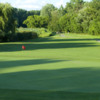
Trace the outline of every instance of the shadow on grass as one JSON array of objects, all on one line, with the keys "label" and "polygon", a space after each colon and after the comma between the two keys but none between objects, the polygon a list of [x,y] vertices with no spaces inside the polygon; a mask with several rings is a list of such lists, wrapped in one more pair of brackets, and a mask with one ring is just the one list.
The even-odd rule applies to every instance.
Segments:
[{"label": "shadow on grass", "polygon": [[100,93],[83,93],[71,92],[57,91],[56,92],[52,91],[42,91],[28,90],[19,90],[5,89],[0,89],[0,100],[99,100],[100,96]]},{"label": "shadow on grass", "polygon": [[[92,47],[99,46],[94,43],[88,42],[89,41],[85,42],[84,42],[82,43],[83,42],[73,43],[75,42],[69,43],[68,42],[62,43],[61,42],[55,43],[50,43],[52,42],[47,43],[43,43],[40,41],[38,41],[42,43],[31,42],[31,39],[30,42],[23,42],[19,44],[20,43],[15,42],[15,45],[14,43],[2,44],[0,46],[0,52],[4,52],[17,51],[21,51],[22,49],[21,50],[22,46],[22,45],[26,46],[26,50],[30,50],[41,49],[54,49],[69,48],[75,48],[88,47]],[[62,39],[63,40],[59,39],[61,40],[45,40],[48,41],[78,41],[78,39],[74,40],[75,39],[68,39],[70,40],[64,39],[66,40]],[[86,39],[85,40],[83,38],[82,41],[84,40],[85,41]],[[80,38],[79,41],[81,40]]]},{"label": "shadow on grass", "polygon": [[55,41],[53,42],[59,41],[57,42],[62,41],[95,41],[100,40],[99,38],[89,39],[91,38],[81,39],[68,39],[64,38],[60,39],[55,39],[48,37],[44,38],[40,38],[32,40],[30,41],[39,42],[51,42]]},{"label": "shadow on grass", "polygon": [[3,68],[8,68],[13,67],[24,66],[35,65],[42,64],[53,63],[58,62],[62,62],[64,60],[57,60],[43,59],[34,59],[32,60],[23,60],[9,61],[0,61],[0,69]]},{"label": "shadow on grass", "polygon": [[66,68],[66,69],[48,70],[36,70],[32,71],[18,72],[6,74],[0,74],[0,81],[1,79],[0,86],[0,100],[8,100],[9,97],[9,100],[99,100],[100,98],[100,69],[86,68]]}]

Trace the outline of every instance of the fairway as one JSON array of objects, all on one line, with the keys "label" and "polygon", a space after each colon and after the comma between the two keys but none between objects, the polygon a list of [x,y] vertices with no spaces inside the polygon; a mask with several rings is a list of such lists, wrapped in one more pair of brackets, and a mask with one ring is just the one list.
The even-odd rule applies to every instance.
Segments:
[{"label": "fairway", "polygon": [[[100,37],[87,35],[73,34],[66,34],[64,37],[57,35],[50,37],[40,38],[32,40],[17,42],[0,43],[0,100],[100,100],[100,47],[100,42],[98,42],[99,38]],[[22,50],[22,45],[26,46],[26,50]]]}]

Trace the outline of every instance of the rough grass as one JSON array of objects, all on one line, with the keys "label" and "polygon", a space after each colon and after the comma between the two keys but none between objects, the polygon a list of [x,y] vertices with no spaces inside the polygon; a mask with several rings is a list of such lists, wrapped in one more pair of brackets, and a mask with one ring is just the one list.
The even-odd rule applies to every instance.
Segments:
[{"label": "rough grass", "polygon": [[[100,43],[96,41],[100,38],[96,36],[83,35],[77,34],[66,34],[62,37],[61,35],[57,35],[52,37],[40,38],[33,40],[18,42],[0,43],[0,100],[99,100],[100,98],[100,52],[99,54],[100,48]],[[21,48],[22,44],[26,46],[26,50],[22,50]]]},{"label": "rough grass", "polygon": [[19,28],[18,27],[17,32],[23,32],[21,33],[28,32],[33,32],[37,33],[38,37],[46,37],[50,35],[51,33],[48,29],[42,28]]}]

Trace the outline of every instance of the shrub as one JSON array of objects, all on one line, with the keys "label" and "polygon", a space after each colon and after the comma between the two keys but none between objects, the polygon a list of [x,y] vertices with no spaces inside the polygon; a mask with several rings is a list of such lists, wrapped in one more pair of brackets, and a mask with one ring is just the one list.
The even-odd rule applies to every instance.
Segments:
[{"label": "shrub", "polygon": [[36,32],[32,32],[25,31],[21,32],[16,33],[16,36],[15,34],[11,40],[12,41],[20,41],[25,40],[38,38],[38,36]]}]

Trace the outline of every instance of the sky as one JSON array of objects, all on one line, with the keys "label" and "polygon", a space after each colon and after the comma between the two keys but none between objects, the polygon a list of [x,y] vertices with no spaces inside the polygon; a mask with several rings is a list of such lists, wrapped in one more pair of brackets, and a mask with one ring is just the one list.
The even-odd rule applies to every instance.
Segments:
[{"label": "sky", "polygon": [[[52,4],[56,7],[59,8],[62,4],[65,8],[66,3],[71,1],[69,0],[0,0],[0,3],[10,3],[12,7],[13,6],[14,7],[23,9],[28,10],[40,10],[43,6],[47,4],[47,3]],[[92,1],[90,0],[83,0],[86,1]]]}]

